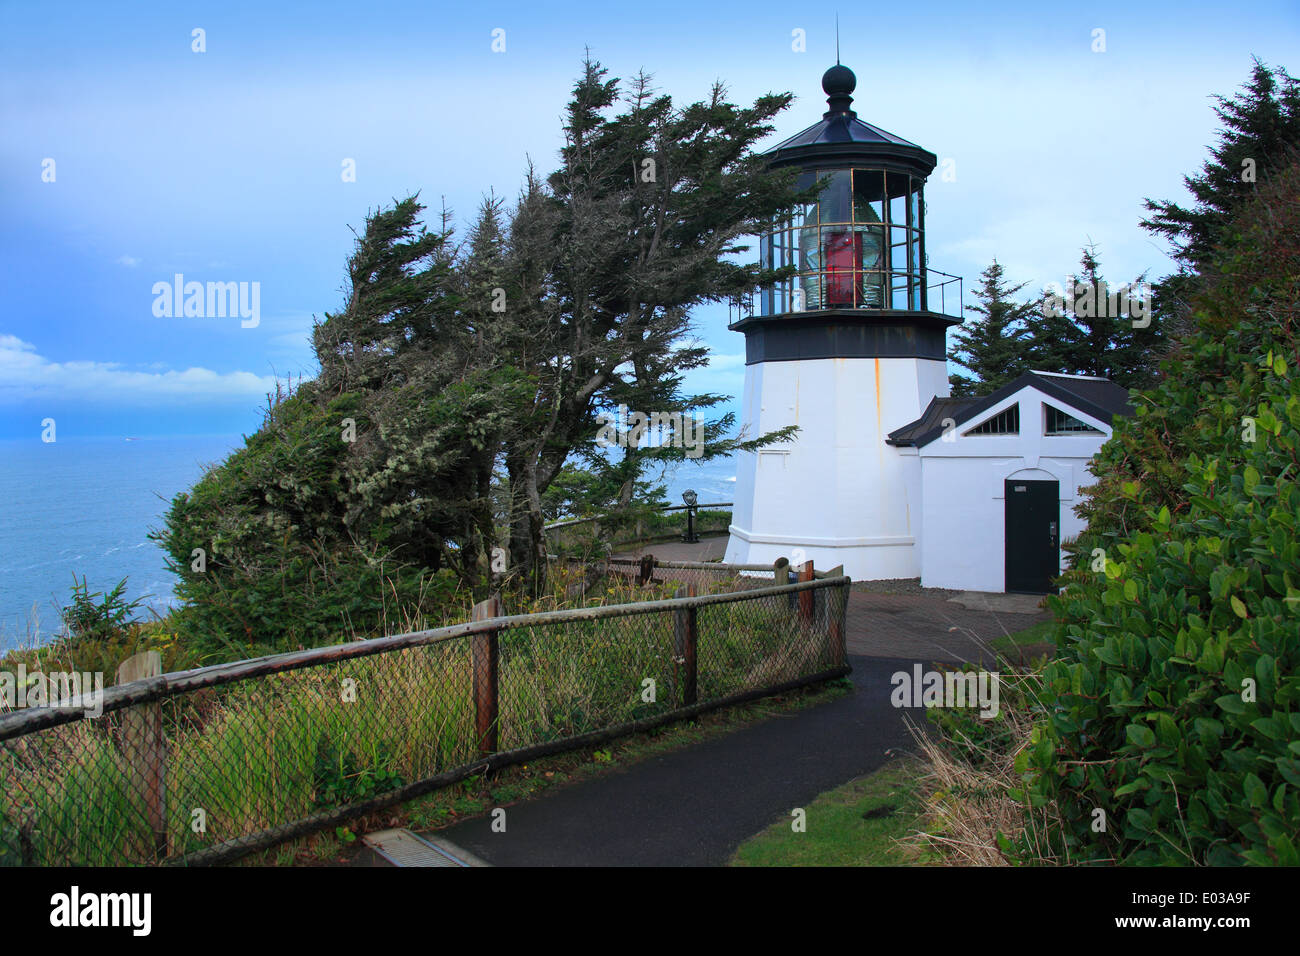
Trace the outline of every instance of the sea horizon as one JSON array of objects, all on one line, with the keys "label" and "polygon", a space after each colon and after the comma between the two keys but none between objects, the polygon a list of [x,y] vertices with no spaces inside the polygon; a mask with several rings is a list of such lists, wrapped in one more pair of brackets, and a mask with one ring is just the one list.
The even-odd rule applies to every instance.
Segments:
[{"label": "sea horizon", "polygon": [[[0,510],[0,652],[20,646],[46,643],[60,631],[60,609],[70,603],[74,578],[84,579],[91,592],[107,592],[125,577],[127,600],[142,600],[137,617],[163,616],[176,605],[175,578],[166,567],[164,552],[147,534],[160,526],[172,499],[199,480],[205,465],[216,464],[244,442],[241,435],[109,436],[62,437],[48,444],[38,439],[0,439],[0,499],[8,506]],[[680,504],[682,491],[692,487],[703,505],[731,500],[735,478],[735,458],[681,465],[665,479],[671,504]]]}]

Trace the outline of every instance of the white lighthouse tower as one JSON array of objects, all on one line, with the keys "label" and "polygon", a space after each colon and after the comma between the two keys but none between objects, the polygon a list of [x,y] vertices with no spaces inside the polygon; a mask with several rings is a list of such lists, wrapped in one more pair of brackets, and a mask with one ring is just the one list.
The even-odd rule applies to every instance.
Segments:
[{"label": "white lighthouse tower", "polygon": [[801,552],[821,569],[842,565],[849,576],[861,580],[919,577],[921,532],[920,469],[916,449],[886,444],[890,432],[920,418],[933,398],[950,394],[945,364],[947,328],[960,320],[929,310],[924,231],[923,185],[936,164],[935,154],[858,119],[851,107],[856,78],[849,68],[836,64],[822,77],[829,108],[820,121],[767,153],[771,167],[798,167],[800,187],[827,180],[817,202],[802,206],[761,239],[760,254],[765,268],[794,267],[793,277],[759,293],[759,308],[731,325],[746,337],[746,369],[742,416],[750,437],[794,424],[801,430],[791,441],[740,455],[727,562],[768,563],[783,556],[796,560]]}]

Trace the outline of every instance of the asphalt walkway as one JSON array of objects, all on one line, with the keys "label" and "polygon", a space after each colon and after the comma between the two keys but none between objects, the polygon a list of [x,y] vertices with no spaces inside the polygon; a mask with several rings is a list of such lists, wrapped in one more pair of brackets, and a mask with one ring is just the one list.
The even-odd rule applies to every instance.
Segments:
[{"label": "asphalt walkway", "polygon": [[[924,591],[914,581],[855,585],[850,598],[846,632],[854,691],[845,697],[793,712],[598,776],[506,808],[506,832],[493,832],[489,815],[436,831],[436,836],[467,850],[491,864],[506,866],[671,866],[724,864],[741,843],[826,791],[880,768],[894,751],[914,749],[908,722],[924,725],[923,714],[891,704],[892,674],[937,662],[992,661],[991,641],[1046,618],[1033,600]],[[698,560],[719,557],[726,537],[706,539],[698,545],[660,544],[646,548],[665,560]]]},{"label": "asphalt walkway", "polygon": [[910,662],[853,657],[854,694],[785,715],[559,789],[540,798],[506,807],[506,832],[492,832],[490,816],[473,819],[436,831],[436,835],[498,866],[704,866],[724,864],[739,844],[825,791],[881,767],[891,749],[912,746],[902,710],[889,706],[890,674],[910,666]]}]

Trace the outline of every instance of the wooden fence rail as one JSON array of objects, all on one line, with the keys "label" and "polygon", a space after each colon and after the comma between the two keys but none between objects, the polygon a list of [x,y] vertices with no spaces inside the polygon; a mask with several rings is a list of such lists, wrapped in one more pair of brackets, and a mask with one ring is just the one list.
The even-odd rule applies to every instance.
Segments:
[{"label": "wooden fence rail", "polygon": [[[844,676],[849,672],[843,636],[850,578],[818,574],[809,563],[800,569],[800,581],[788,584],[787,566],[777,562],[774,584],[714,594],[698,594],[694,583],[680,587],[672,598],[617,605],[505,616],[499,595],[475,605],[470,622],[385,637],[161,674],[156,652],[127,661],[119,671],[119,685],[103,690],[101,714],[112,714],[122,757],[119,775],[139,809],[139,835],[113,851],[129,855],[123,862],[181,862],[189,864],[221,862],[413,798],[476,773],[598,743],[733,704]],[[468,651],[468,689],[473,720],[460,735],[466,762],[447,770],[432,763],[415,782],[399,782],[390,790],[281,822],[271,818],[262,829],[197,849],[177,845],[176,815],[187,812],[181,805],[169,807],[167,787],[169,746],[162,719],[164,701],[207,688],[461,640]],[[506,631],[527,629],[533,642],[545,628],[631,619],[649,615],[664,615],[671,623],[671,644],[662,645],[674,693],[661,712],[646,716],[636,710],[608,712],[593,731],[577,725],[559,739],[515,736],[513,749],[502,751],[501,640]],[[756,612],[774,614],[772,621],[798,625],[780,640],[807,641],[811,652],[802,664],[764,686],[749,686],[750,678],[701,686],[701,632],[701,612],[743,602],[755,602]],[[81,706],[27,708],[0,716],[0,758],[8,747],[25,748],[21,738],[87,718]],[[603,628],[588,632],[594,654],[609,645],[610,631]],[[651,574],[656,567],[686,567],[691,562],[655,562],[636,562],[636,571]],[[737,566],[698,563],[697,569],[736,574]],[[44,816],[36,828],[57,829],[62,821]],[[751,645],[757,653],[770,653],[762,643]],[[766,625],[753,633],[775,635]],[[84,793],[94,800],[98,787]]]}]

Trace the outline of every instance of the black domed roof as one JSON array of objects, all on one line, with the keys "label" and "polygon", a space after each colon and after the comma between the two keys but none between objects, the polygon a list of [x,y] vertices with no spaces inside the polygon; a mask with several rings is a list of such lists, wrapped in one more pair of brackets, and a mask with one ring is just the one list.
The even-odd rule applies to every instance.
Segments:
[{"label": "black domed roof", "polygon": [[827,95],[828,109],[821,121],[782,142],[767,152],[773,165],[798,165],[827,156],[850,159],[857,158],[891,159],[922,176],[928,176],[937,163],[937,157],[920,146],[861,120],[851,108],[858,78],[850,68],[837,63],[825,72],[821,83]]}]

